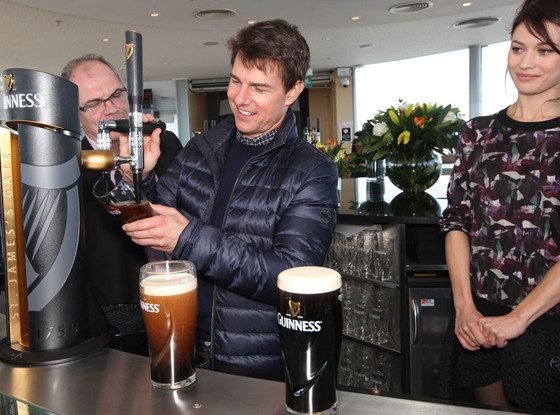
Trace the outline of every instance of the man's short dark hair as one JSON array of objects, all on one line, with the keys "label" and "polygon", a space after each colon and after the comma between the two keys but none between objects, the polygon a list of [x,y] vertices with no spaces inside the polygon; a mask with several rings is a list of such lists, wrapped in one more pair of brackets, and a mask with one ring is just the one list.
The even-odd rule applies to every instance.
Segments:
[{"label": "man's short dark hair", "polygon": [[304,81],[307,70],[309,66],[310,54],[308,44],[295,25],[290,24],[283,19],[276,19],[256,23],[242,29],[228,41],[228,46],[231,50],[231,63],[233,67],[237,55],[246,67],[255,67],[265,72],[271,64],[279,69],[285,90],[291,89],[299,80]]},{"label": "man's short dark hair", "polygon": [[70,80],[71,77],[75,68],[84,63],[93,61],[102,63],[103,64],[110,68],[120,82],[123,83],[120,75],[113,65],[103,56],[98,54],[90,53],[77,58],[70,60],[65,66],[62,71],[61,76],[63,78]]}]

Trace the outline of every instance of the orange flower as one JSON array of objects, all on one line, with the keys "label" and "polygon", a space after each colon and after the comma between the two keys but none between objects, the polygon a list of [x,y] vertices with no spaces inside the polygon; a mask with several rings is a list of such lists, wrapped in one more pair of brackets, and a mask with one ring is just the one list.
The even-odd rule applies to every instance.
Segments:
[{"label": "orange flower", "polygon": [[331,138],[328,139],[327,144],[330,147],[334,148],[337,144],[337,143],[336,139],[331,137]]},{"label": "orange flower", "polygon": [[423,116],[419,117],[414,117],[414,124],[419,127],[422,128],[424,128],[425,120]]}]

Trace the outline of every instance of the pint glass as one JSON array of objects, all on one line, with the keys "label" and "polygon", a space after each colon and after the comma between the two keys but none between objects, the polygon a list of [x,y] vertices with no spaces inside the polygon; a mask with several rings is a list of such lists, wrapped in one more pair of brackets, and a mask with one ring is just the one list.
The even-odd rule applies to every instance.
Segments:
[{"label": "pint glass", "polygon": [[137,204],[132,179],[118,167],[110,172],[103,172],[94,185],[93,190],[93,195],[104,207],[110,214],[116,216],[124,223],[128,223],[156,215],[148,201],[142,193],[141,198],[141,203]]},{"label": "pint glass", "polygon": [[194,265],[187,261],[163,261],[148,263],[140,269],[140,303],[148,339],[152,385],[159,388],[176,389],[192,384],[196,379],[194,354],[197,314],[197,286],[196,271]]},{"label": "pint glass", "polygon": [[298,267],[282,271],[278,277],[277,317],[286,375],[286,410],[292,414],[332,414],[336,412],[337,397],[336,390],[337,370],[342,332],[341,275],[332,269],[320,267]]}]

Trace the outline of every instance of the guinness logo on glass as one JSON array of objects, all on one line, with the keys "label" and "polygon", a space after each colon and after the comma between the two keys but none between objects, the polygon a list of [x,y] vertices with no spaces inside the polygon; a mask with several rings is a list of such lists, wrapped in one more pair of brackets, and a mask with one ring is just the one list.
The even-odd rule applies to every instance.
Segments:
[{"label": "guinness logo on glass", "polygon": [[5,92],[9,92],[12,90],[15,83],[15,79],[13,75],[11,74],[8,74],[4,75],[4,88]]},{"label": "guinness logo on glass", "polygon": [[133,55],[135,47],[135,44],[133,43],[127,43],[125,46],[125,57],[127,61],[132,55]]},{"label": "guinness logo on glass", "polygon": [[292,318],[296,317],[300,312],[300,302],[290,300],[288,301],[289,305],[290,314]]}]

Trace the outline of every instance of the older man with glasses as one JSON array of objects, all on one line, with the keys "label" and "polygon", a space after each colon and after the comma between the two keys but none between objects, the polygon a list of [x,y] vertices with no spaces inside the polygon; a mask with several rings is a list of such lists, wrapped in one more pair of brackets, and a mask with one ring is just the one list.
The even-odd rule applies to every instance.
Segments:
[{"label": "older man with glasses", "polygon": [[[97,172],[83,172],[83,190],[85,213],[86,247],[85,270],[88,281],[96,298],[106,311],[116,310],[115,304],[135,305],[139,304],[138,279],[139,268],[148,261],[145,250],[131,241],[121,228],[122,224],[115,218],[108,214],[94,198],[91,189],[101,173]],[[97,125],[100,120],[128,119],[129,109],[126,90],[117,71],[102,55],[89,54],[69,61],[63,70],[61,76],[77,84],[79,89],[80,121],[85,137],[82,141],[82,150],[90,150],[97,148]],[[161,155],[155,168],[158,175],[163,175],[183,146],[172,132],[166,131],[161,136]],[[127,142],[122,135],[111,133],[112,147],[115,152],[129,152],[125,147]],[[109,323],[120,324],[109,318]],[[135,345],[131,345],[130,351],[135,351]],[[121,150],[119,142],[123,143]]]}]

